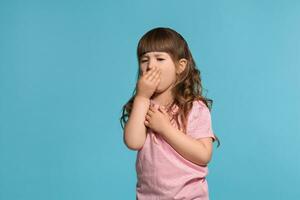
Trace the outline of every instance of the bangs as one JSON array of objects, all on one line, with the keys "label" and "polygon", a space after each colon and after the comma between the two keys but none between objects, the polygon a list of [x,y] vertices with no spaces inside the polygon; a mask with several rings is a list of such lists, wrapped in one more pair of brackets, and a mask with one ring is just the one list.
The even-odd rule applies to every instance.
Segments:
[{"label": "bangs", "polygon": [[137,50],[137,55],[139,62],[140,60],[140,59],[145,53],[150,52],[156,51],[159,52],[165,52],[169,53],[171,57],[173,57],[176,47],[175,49],[174,39],[172,39],[172,35],[165,31],[155,30],[157,31],[151,31],[147,33],[140,39]]}]

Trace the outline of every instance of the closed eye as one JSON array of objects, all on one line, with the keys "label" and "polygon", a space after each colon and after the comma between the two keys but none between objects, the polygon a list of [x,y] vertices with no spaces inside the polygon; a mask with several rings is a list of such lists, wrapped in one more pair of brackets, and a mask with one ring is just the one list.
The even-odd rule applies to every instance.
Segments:
[{"label": "closed eye", "polygon": [[[162,61],[166,59],[161,58],[157,58],[157,60]],[[141,63],[147,62],[149,60],[141,60]]]}]

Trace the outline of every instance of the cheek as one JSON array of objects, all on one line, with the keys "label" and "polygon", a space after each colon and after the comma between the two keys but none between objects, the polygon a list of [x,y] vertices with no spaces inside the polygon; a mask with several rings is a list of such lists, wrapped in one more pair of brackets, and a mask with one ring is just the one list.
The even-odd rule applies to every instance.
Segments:
[{"label": "cheek", "polygon": [[160,81],[160,85],[168,85],[173,82],[174,82],[175,78],[176,80],[175,73],[176,72],[166,70],[166,71],[161,70]]},{"label": "cheek", "polygon": [[141,73],[145,72],[146,71],[146,67],[142,65],[141,64],[140,68],[139,68]]}]

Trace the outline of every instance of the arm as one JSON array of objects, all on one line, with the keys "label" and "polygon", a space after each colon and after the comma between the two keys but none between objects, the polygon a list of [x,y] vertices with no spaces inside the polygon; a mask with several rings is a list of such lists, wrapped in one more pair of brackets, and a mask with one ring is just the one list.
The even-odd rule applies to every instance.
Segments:
[{"label": "arm", "polygon": [[167,126],[162,133],[163,138],[165,139],[167,143],[171,145],[176,151],[186,159],[198,165],[207,165],[211,159],[212,153],[212,138],[206,137],[208,138],[205,138],[195,139],[185,134],[179,130],[172,126]]},{"label": "arm", "polygon": [[135,150],[139,150],[143,145],[145,141],[146,137],[146,127],[144,124],[146,114],[149,108],[150,103],[150,99],[147,98],[142,96],[136,96],[134,99],[132,110],[128,120],[126,124],[125,123],[124,134],[124,142],[129,149]]}]

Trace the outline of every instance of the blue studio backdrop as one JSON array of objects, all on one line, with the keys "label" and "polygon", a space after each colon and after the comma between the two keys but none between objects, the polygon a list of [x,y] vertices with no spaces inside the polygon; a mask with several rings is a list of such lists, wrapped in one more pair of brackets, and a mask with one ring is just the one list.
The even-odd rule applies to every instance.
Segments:
[{"label": "blue studio backdrop", "polygon": [[213,129],[221,142],[219,149],[214,142],[213,158],[209,164],[208,184],[211,200],[292,200],[300,198],[300,158],[300,91],[300,2],[295,0],[195,1],[145,1],[141,0],[123,1],[111,1],[105,0],[95,1],[33,1],[1,0],[0,5],[0,200],[64,200],[135,199],[135,186],[136,182],[135,165],[136,152],[128,149],[123,142],[123,134],[119,120],[122,107],[130,97],[135,85],[137,70],[136,46],[139,39],[147,31],[155,27],[170,27],[181,33],[188,43],[202,76],[206,96],[214,100],[211,113]]}]

